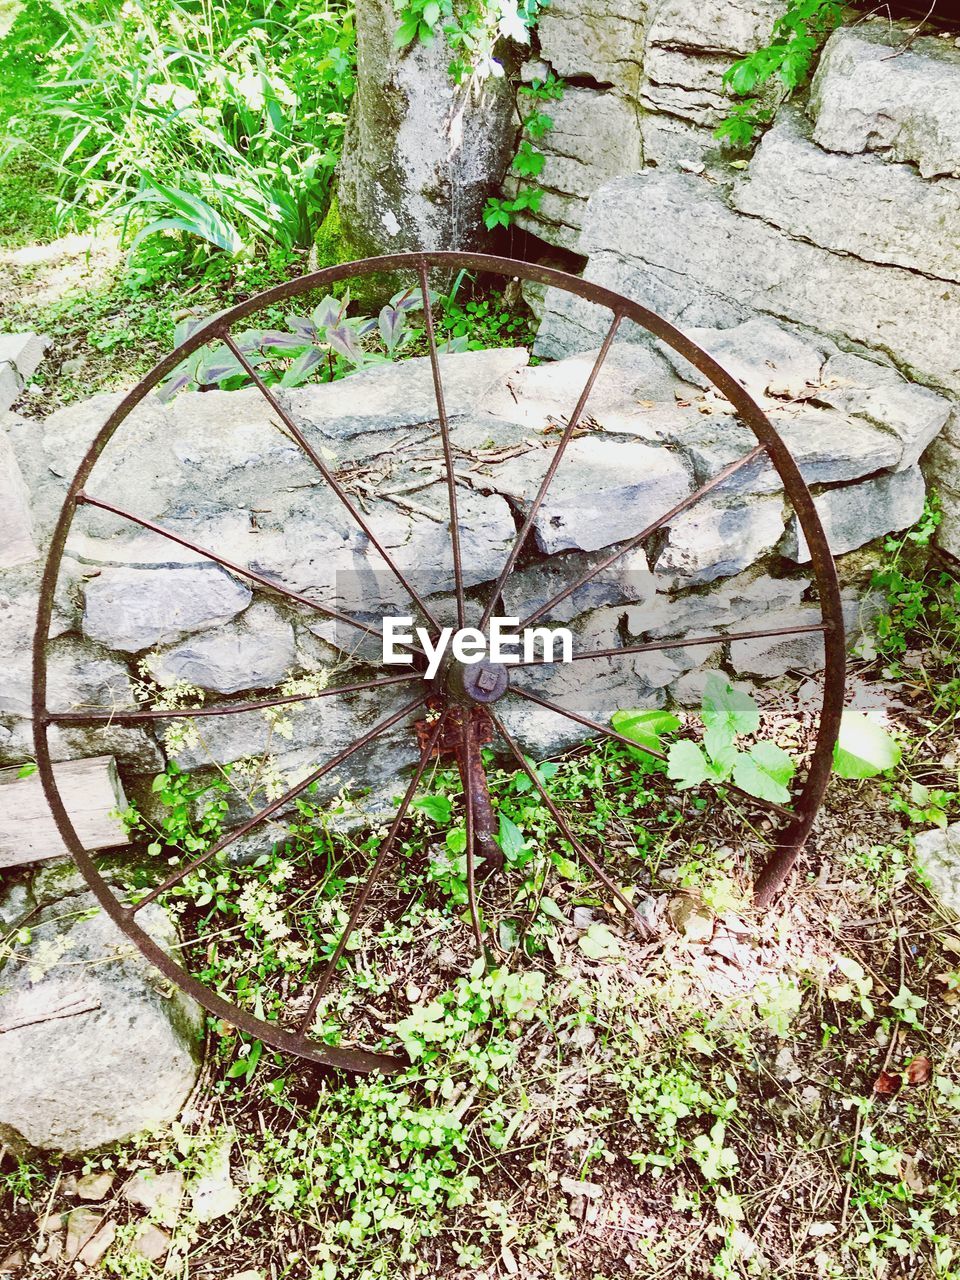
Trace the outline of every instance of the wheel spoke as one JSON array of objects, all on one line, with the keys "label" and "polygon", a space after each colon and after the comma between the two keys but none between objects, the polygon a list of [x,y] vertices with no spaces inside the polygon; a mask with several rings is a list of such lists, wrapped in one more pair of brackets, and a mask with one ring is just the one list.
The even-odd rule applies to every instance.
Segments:
[{"label": "wheel spoke", "polygon": [[[304,605],[333,619],[362,631],[382,640],[381,632],[376,628],[291,590],[250,569],[231,562],[214,551],[190,541],[150,520],[81,491],[76,498],[76,503],[93,506],[109,512],[138,525],[210,560],[233,573],[248,579],[273,592]],[[416,646],[396,646],[420,652]]]},{"label": "wheel spoke", "polygon": [[[615,741],[665,762],[668,758],[663,752],[645,745],[591,719],[563,707],[527,690],[511,685],[512,692],[551,711],[560,716],[575,722]],[[731,783],[723,783],[727,788],[755,804],[770,810],[793,822],[796,816],[792,811],[774,802],[753,796]]]},{"label": "wheel spoke", "polygon": [[387,835],[380,847],[366,880],[356,895],[348,918],[334,951],[317,983],[298,1033],[301,1039],[305,1039],[320,1003],[327,991],[371,892],[378,882],[395,843],[399,829],[406,816],[422,777],[439,739],[448,714],[445,710],[438,718],[428,740]]},{"label": "wheel spoke", "polygon": [[474,733],[471,716],[468,708],[465,730],[467,759],[465,767],[462,771],[464,790],[466,855],[466,881],[469,912],[474,936],[479,953],[483,955],[482,929],[477,906],[475,864],[476,820],[473,807],[474,803],[473,759]]},{"label": "wheel spoke", "polygon": [[535,498],[516,537],[487,602],[478,629],[483,630],[489,621],[504,585],[524,545],[562,460],[565,451],[579,423],[590,394],[611,346],[622,319],[622,313],[616,312],[576,405],[561,438]]},{"label": "wheel spoke", "polygon": [[356,505],[293,420],[283,407],[230,334],[226,332],[224,339],[226,344],[278,416],[286,430],[318,470],[323,478],[377,551],[396,579],[422,612],[436,632],[441,626],[427,604],[409,581],[375,533]]},{"label": "wheel spoke", "polygon": [[529,626],[625,555],[639,546],[655,532],[678,515],[689,508],[740,470],[754,461],[767,450],[766,444],[760,443],[740,459],[731,464],[628,541],[598,564],[562,590],[524,619],[520,624],[520,630]]},{"label": "wheel spoke", "polygon": [[453,456],[449,425],[441,377],[426,263],[420,261],[419,272],[425,326],[443,448],[448,496],[451,539],[458,621],[460,630],[465,627],[465,608],[462,559]]},{"label": "wheel spoke", "polygon": [[367,745],[425,703],[428,699],[426,695],[418,697],[373,727],[325,764],[259,811],[239,827],[226,834],[201,856],[178,870],[128,910],[134,915],[209,861],[220,852],[272,816],[305,791],[317,780],[341,764],[354,753]]},{"label": "wheel spoke", "polygon": [[192,708],[124,711],[120,710],[47,712],[45,718],[48,723],[90,725],[101,723],[122,724],[163,719],[182,719],[223,716],[269,709],[284,705],[355,693],[374,691],[387,687],[420,679],[420,675],[404,675],[325,689],[316,693],[284,695],[280,697]]},{"label": "wheel spoke", "polygon": [[[831,629],[829,622],[799,626],[792,626],[776,629],[732,632],[685,638],[677,637],[634,645],[593,650],[572,654],[572,662],[596,658],[609,658],[741,640],[784,637],[803,634],[823,633]],[[549,665],[545,658],[516,663],[521,667]]]},{"label": "wheel spoke", "polygon": [[490,709],[491,718],[507,746],[540,795],[562,834],[577,854],[590,868],[607,889],[625,909],[643,933],[649,935],[649,926],[630,901],[607,875],[574,834],[542,783],[537,773],[530,765],[500,717]]}]

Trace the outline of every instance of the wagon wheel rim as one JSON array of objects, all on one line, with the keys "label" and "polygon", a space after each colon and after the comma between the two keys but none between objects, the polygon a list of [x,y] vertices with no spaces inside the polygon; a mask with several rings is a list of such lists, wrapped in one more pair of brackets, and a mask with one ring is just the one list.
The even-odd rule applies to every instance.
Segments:
[{"label": "wagon wheel rim", "polygon": [[[698,369],[732,406],[736,418],[751,430],[758,444],[527,616],[520,627],[538,620],[577,589],[753,462],[765,458],[777,473],[808,546],[821,617],[818,625],[719,633],[576,653],[576,662],[687,646],[818,632],[824,641],[823,692],[816,737],[803,783],[790,808],[750,796],[750,802],[776,814],[785,824],[755,886],[756,903],[766,907],[782,886],[811,831],[828,782],[843,706],[845,648],[842,609],[836,570],[812,496],[789,449],[757,403],[733,376],[671,323],[631,299],[565,272],[483,254],[425,252],[382,256],[324,269],[263,291],[200,326],[121,400],[91,443],[68,488],[53,534],[42,577],[34,639],[33,714],[36,761],[43,789],[62,840],[103,910],[165,976],[212,1014],[272,1048],[329,1067],[388,1074],[405,1065],[392,1055],[329,1045],[310,1036],[311,1019],[328,987],[370,892],[388,862],[423,775],[456,706],[443,685],[417,686],[417,674],[394,675],[312,696],[376,690],[409,682],[414,697],[216,844],[131,905],[118,899],[80,840],[57,785],[47,734],[54,725],[113,723],[224,714],[306,700],[300,696],[258,699],[195,710],[92,713],[48,711],[47,704],[47,645],[59,573],[76,511],[83,504],[99,507],[206,556],[229,572],[380,638],[380,632],[262,576],[137,515],[87,492],[86,486],[102,452],[133,410],[189,356],[213,342],[224,342],[335,493],[338,482],[248,360],[232,334],[236,323],[269,306],[349,279],[381,273],[414,272],[419,280],[444,461],[457,616],[461,628],[467,622],[452,448],[429,287],[430,272],[466,269],[560,289],[609,310],[613,318],[586,382],[493,588],[488,590],[479,628],[486,626],[526,544],[622,321],[634,322]],[[440,704],[397,812],[354,901],[348,924],[311,995],[307,1015],[295,1030],[254,1015],[207,986],[163,950],[137,921],[137,914],[234,841],[278,813],[315,780],[395,726],[424,711],[439,690]],[[640,923],[634,908],[570,828],[493,703],[485,711],[508,757],[526,775],[555,820],[559,833],[634,921]],[[476,895],[476,817],[470,768],[462,773],[466,824],[469,909],[476,942],[482,945]],[[607,739],[638,749],[638,742],[518,685],[509,691]],[[355,510],[351,512],[431,627],[438,625],[434,614]]]}]

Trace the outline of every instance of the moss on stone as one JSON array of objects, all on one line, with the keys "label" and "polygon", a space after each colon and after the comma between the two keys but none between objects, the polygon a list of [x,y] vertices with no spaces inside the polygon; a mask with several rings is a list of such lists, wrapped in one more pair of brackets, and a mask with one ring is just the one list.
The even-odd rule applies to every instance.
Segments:
[{"label": "moss on stone", "polygon": [[[341,221],[339,202],[334,195],[315,239],[316,256],[318,269],[360,260],[375,255],[375,251],[352,237]],[[389,272],[346,280],[335,284],[330,292],[339,298],[349,286],[351,297],[359,311],[365,314],[376,314],[394,294],[417,283],[416,277],[410,273]]]}]

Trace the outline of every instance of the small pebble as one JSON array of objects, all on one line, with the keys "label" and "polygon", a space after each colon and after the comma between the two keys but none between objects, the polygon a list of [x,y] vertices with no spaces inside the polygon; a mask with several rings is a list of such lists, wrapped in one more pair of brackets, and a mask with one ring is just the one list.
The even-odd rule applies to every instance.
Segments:
[{"label": "small pebble", "polygon": [[104,1200],[109,1193],[115,1180],[115,1175],[108,1172],[87,1174],[76,1181],[75,1195],[82,1200],[90,1202],[98,1202]]},{"label": "small pebble", "polygon": [[150,1223],[144,1223],[131,1243],[131,1247],[133,1251],[149,1261],[157,1261],[166,1256],[170,1246],[171,1240],[170,1236],[158,1226]]}]

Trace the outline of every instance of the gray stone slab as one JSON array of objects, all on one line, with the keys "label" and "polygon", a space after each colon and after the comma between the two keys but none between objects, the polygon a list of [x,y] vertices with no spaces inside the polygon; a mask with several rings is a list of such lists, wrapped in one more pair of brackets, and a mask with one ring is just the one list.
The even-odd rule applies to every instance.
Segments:
[{"label": "gray stone slab", "polygon": [[[906,529],[915,523],[922,514],[926,490],[923,476],[918,466],[908,470],[826,490],[815,497],[815,505],[833,555],[840,555],[864,545],[887,533]],[[794,515],[790,520],[782,547],[783,555],[796,562],[805,563],[811,559],[807,543]]]},{"label": "gray stone slab", "polygon": [[828,150],[852,153],[881,150],[894,160],[915,164],[924,179],[944,175],[960,176],[960,51],[950,42],[929,37],[917,37],[910,28],[877,21],[837,30],[827,42],[811,87],[810,110],[814,123],[814,141]]},{"label": "gray stone slab", "polygon": [[[960,179],[924,180],[912,165],[891,163],[874,154],[851,155],[827,151],[811,141],[808,123],[799,111],[781,110],[773,127],[765,133],[743,182],[733,189],[732,204],[741,212],[761,218],[791,234],[838,253],[848,253],[879,264],[892,264],[956,282],[960,280]],[[960,79],[958,75],[957,103],[960,110]]]}]

